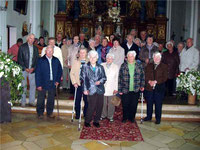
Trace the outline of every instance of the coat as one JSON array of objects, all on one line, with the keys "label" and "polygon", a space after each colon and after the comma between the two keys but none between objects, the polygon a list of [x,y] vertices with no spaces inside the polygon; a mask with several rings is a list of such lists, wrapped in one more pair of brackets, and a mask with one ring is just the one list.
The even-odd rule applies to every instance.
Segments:
[{"label": "coat", "polygon": [[[55,86],[53,87],[49,87],[49,84],[48,84],[50,80],[50,68],[48,58],[47,60],[46,55],[45,55],[39,59],[37,65],[36,69],[35,74],[36,87],[40,87],[40,86],[44,89],[48,90],[49,89],[55,88]],[[56,82],[60,83],[61,78],[62,74],[62,67],[59,60],[57,60],[59,59],[53,56],[52,59],[52,68],[53,80],[54,86]]]},{"label": "coat", "polygon": [[[145,71],[145,90],[152,91],[153,91],[153,87],[151,87],[149,83],[148,84],[149,80],[156,80],[157,82],[156,86],[163,85],[165,85],[163,84],[167,81],[168,77],[168,69],[167,65],[161,62],[157,67],[155,70],[155,72],[153,71],[154,69],[154,63],[151,63],[146,66]],[[164,92],[164,88],[162,86],[163,90],[162,92]],[[162,90],[161,88],[160,90]]]},{"label": "coat", "polygon": [[[26,43],[22,44],[19,48],[18,57],[18,62],[22,68],[23,71],[25,71],[25,69],[29,68],[29,63],[30,55],[28,43]],[[38,50],[36,46],[33,45],[33,56],[32,61],[31,68],[34,68],[34,71],[31,73],[34,73],[38,58],[39,58]]]},{"label": "coat", "polygon": [[118,91],[118,83],[119,69],[117,65],[113,63],[111,64],[109,68],[107,68],[106,63],[105,63],[100,64],[104,67],[105,72],[107,79],[107,80],[104,85],[105,89],[105,90],[104,96],[113,96],[113,94],[114,90]]},{"label": "coat", "polygon": [[[119,72],[118,85],[118,89],[119,93],[122,93],[127,94],[129,91],[129,86],[130,78],[128,64],[127,62],[124,62],[121,67]],[[134,92],[139,92],[140,88],[143,88],[145,84],[145,79],[144,70],[142,64],[139,62],[135,62],[134,80]]]},{"label": "coat", "polygon": [[[99,64],[103,63],[102,60],[101,56],[102,52],[102,50],[103,46],[101,46],[98,50],[97,48],[98,58],[98,62]],[[105,56],[110,52],[108,51],[112,48],[110,46],[106,46],[106,55]],[[106,61],[106,60],[105,59],[105,61]]]},{"label": "coat", "polygon": [[[89,95],[100,94],[104,94],[105,92],[104,84],[106,81],[106,77],[105,72],[103,66],[98,64],[99,63],[96,63],[96,67],[95,72],[94,72],[90,63],[90,62],[86,64],[85,64],[82,69],[81,74],[81,79],[83,82],[83,91],[89,91]],[[96,85],[94,84],[98,81],[100,81],[100,85]]]},{"label": "coat", "polygon": [[127,43],[126,41],[123,45],[122,43],[122,47],[124,48],[125,52],[125,57],[129,51],[135,51],[136,53],[136,61],[138,59],[139,55],[139,47],[133,42],[131,47],[129,48],[131,49],[128,48]]}]

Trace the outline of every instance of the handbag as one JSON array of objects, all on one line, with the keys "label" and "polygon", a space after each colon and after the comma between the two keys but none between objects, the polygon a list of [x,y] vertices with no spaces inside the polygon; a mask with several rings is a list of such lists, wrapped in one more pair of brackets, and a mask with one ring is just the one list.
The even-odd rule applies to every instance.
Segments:
[{"label": "handbag", "polygon": [[114,98],[111,99],[111,103],[115,106],[119,106],[121,102],[121,99],[117,96],[116,95],[112,97]]}]

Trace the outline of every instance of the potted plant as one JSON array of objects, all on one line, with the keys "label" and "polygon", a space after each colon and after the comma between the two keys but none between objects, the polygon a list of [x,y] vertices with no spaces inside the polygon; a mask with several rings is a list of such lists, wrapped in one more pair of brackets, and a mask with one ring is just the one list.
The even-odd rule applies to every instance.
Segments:
[{"label": "potted plant", "polygon": [[186,74],[182,73],[177,77],[177,91],[182,91],[188,94],[188,104],[195,104],[196,95],[199,96],[200,94],[200,72],[196,70],[192,69],[193,70],[189,70],[184,73]]},{"label": "potted plant", "polygon": [[2,52],[0,52],[0,71],[1,87],[5,87],[3,85],[7,82],[9,84],[10,94],[10,102],[8,102],[12,104],[18,102],[19,102],[22,96],[23,92],[22,82],[23,78],[22,69],[17,63],[12,60],[12,56]]}]

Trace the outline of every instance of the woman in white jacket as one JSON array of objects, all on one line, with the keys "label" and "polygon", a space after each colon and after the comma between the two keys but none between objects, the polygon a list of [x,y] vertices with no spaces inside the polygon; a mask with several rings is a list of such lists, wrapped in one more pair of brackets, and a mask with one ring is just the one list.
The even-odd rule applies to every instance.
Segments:
[{"label": "woman in white jacket", "polygon": [[101,119],[103,119],[108,118],[111,122],[115,121],[113,119],[114,112],[115,110],[115,106],[111,103],[111,100],[115,94],[117,94],[118,85],[118,81],[119,67],[115,64],[113,62],[114,58],[114,54],[110,53],[108,53],[106,57],[106,62],[101,64],[104,68],[107,79],[106,83],[104,85],[105,89],[104,100],[103,110],[102,112]]}]

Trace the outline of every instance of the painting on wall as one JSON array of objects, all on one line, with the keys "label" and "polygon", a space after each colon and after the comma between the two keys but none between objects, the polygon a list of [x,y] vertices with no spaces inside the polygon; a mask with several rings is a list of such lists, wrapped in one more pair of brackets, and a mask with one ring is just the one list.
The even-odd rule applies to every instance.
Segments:
[{"label": "painting on wall", "polygon": [[27,13],[27,5],[28,7],[27,3],[28,5],[28,0],[14,0],[14,10],[20,13],[21,14],[26,15]]}]

